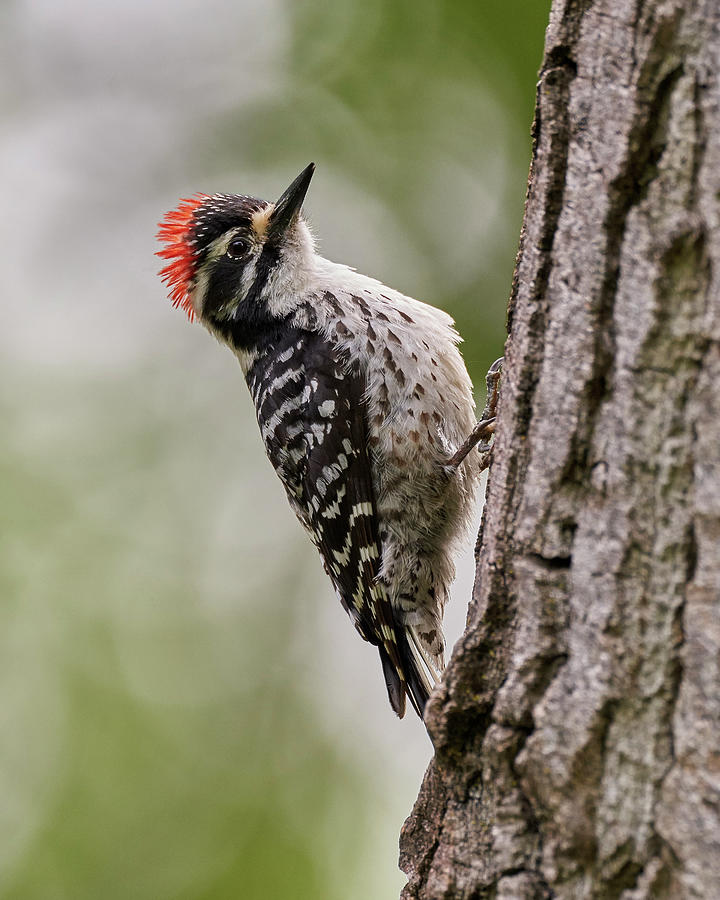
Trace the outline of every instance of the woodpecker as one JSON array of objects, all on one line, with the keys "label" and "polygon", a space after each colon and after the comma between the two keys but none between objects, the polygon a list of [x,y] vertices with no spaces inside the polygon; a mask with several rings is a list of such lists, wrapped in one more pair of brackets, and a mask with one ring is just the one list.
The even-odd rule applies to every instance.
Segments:
[{"label": "woodpecker", "polygon": [[455,570],[453,559],[471,521],[480,470],[479,460],[467,457],[472,446],[492,432],[492,417],[476,424],[471,382],[458,348],[459,336],[448,314],[319,255],[301,210],[315,167],[310,163],[274,204],[245,195],[199,193],[181,201],[159,224],[160,256],[168,261],[160,273],[175,305],[197,320],[236,355],[250,389],[267,455],[284,485],[291,506],[316,546],[341,603],[361,636],[378,648],[391,707],[402,719],[408,697],[419,717],[444,666],[443,612]]}]

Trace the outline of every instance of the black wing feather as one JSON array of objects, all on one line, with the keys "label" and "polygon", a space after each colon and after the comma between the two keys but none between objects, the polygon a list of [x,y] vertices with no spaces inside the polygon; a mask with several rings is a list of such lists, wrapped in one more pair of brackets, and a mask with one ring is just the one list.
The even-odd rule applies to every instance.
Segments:
[{"label": "black wing feather", "polygon": [[381,548],[369,453],[363,382],[347,361],[335,356],[326,340],[317,333],[295,332],[285,348],[274,348],[274,352],[258,360],[248,374],[248,383],[253,394],[267,452],[286,489],[292,507],[312,537],[342,603],[362,637],[379,648],[391,705],[400,716],[404,715],[406,691],[419,714],[425,698],[408,689],[405,672],[414,673],[403,631],[398,627],[385,588],[378,578]]}]

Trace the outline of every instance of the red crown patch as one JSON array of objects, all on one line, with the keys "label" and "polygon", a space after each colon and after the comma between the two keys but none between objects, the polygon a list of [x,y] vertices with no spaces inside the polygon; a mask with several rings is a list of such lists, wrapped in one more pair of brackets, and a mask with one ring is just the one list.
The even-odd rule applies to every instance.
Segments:
[{"label": "red crown patch", "polygon": [[195,264],[196,250],[189,239],[195,212],[210,197],[202,193],[197,193],[193,197],[181,199],[177,207],[169,212],[159,224],[157,238],[166,245],[155,255],[171,261],[158,272],[170,291],[169,296],[174,307],[181,307],[186,313],[190,321],[194,321],[195,315],[189,293],[189,287],[195,272]]}]

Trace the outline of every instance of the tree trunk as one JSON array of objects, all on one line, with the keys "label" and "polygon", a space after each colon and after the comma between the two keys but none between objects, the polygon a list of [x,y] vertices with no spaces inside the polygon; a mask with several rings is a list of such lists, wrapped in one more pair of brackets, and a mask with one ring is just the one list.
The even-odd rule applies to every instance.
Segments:
[{"label": "tree trunk", "polygon": [[409,877],[405,898],[720,898],[720,138],[720,3],[708,0],[554,0],[538,88],[530,185],[513,289],[496,441],[467,630],[455,650],[443,684],[428,705],[427,722],[436,753],[401,839],[401,866]]}]

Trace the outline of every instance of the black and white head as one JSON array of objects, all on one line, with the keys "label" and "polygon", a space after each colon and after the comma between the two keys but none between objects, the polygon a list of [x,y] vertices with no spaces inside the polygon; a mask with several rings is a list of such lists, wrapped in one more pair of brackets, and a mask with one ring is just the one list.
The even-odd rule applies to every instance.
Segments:
[{"label": "black and white head", "polygon": [[301,215],[301,208],[315,168],[311,162],[274,204],[248,196],[227,194],[197,194],[181,201],[160,223],[158,237],[165,245],[157,254],[170,262],[160,272],[169,289],[173,305],[183,308],[192,321],[196,315],[203,324],[239,349],[253,346],[259,333],[286,319],[298,306],[309,285],[314,251],[312,236]]}]

